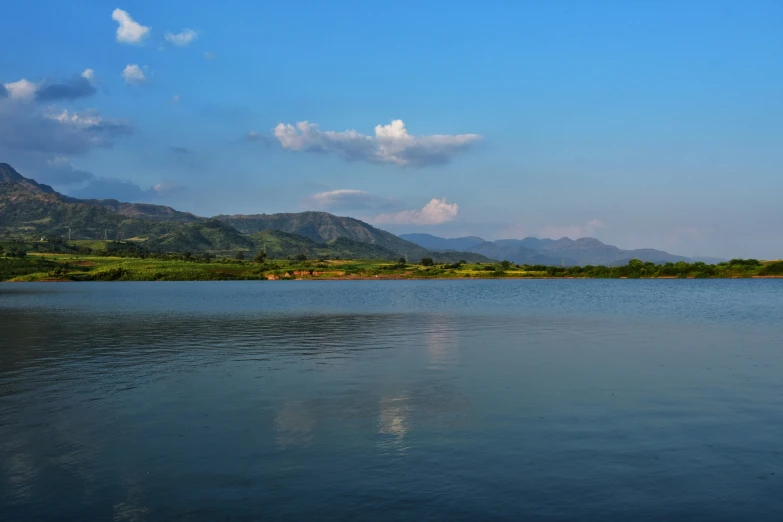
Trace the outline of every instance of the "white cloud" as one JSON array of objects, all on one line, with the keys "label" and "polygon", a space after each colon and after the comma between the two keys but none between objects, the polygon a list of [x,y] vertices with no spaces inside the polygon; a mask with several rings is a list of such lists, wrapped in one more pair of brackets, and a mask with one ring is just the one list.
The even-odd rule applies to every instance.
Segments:
[{"label": "white cloud", "polygon": [[186,28],[178,33],[171,33],[169,32],[164,35],[165,40],[172,44],[176,46],[186,46],[193,42],[199,36],[194,30]]},{"label": "white cloud", "polygon": [[215,52],[209,51],[205,51],[203,54],[205,59],[208,60],[213,60],[217,58],[217,53]]},{"label": "white cloud", "polygon": [[446,163],[456,154],[465,150],[471,145],[480,140],[482,136],[475,134],[416,136],[409,134],[403,120],[394,120],[388,125],[379,125],[375,127],[375,136],[362,135],[354,130],[338,131],[321,131],[316,124],[303,121],[295,125],[279,123],[274,129],[274,134],[284,149],[308,152],[334,153],[349,161],[366,161],[372,163],[389,163],[401,166],[422,166]]},{"label": "white cloud", "polygon": [[34,98],[39,87],[39,84],[31,82],[25,79],[14,82],[6,83],[4,85],[8,93],[10,98],[27,101]]},{"label": "white cloud", "polygon": [[82,72],[81,77],[91,82],[93,81],[94,77],[94,73],[93,69],[89,68],[87,68]]},{"label": "white cloud", "polygon": [[171,98],[171,102],[176,104],[181,102],[181,97],[179,94],[176,94]]},{"label": "white cloud", "polygon": [[126,11],[119,9],[115,9],[112,14],[112,19],[119,23],[116,33],[116,40],[121,43],[139,44],[149,35],[150,27],[146,27],[134,21]]},{"label": "white cloud", "polygon": [[127,64],[122,73],[122,76],[127,84],[139,84],[144,83],[147,79],[142,68],[135,64]]},{"label": "white cloud", "polygon": [[439,199],[434,197],[431,201],[420,210],[407,210],[391,213],[379,214],[372,219],[373,222],[381,224],[404,224],[427,225],[440,224],[454,221],[457,217],[459,210],[459,205],[456,203],[447,203],[446,198]]}]

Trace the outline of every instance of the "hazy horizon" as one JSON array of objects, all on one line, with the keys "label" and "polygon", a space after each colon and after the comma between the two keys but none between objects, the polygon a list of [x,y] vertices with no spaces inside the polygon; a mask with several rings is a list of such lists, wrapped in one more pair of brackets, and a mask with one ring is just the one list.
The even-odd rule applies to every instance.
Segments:
[{"label": "hazy horizon", "polygon": [[[393,233],[424,232],[441,237],[479,236],[490,240],[528,237],[592,237],[624,249],[653,248],[688,256],[780,258],[783,241],[783,208],[778,201],[783,185],[783,103],[780,96],[783,5],[778,2],[645,3],[607,2],[598,3],[450,4],[399,2],[392,8],[367,4],[228,5],[216,10],[207,2],[45,2],[34,5],[18,3],[7,5],[0,29],[15,51],[0,55],[0,161],[70,196],[151,202],[203,215],[321,210],[361,219]],[[30,29],[35,28],[35,45],[30,45]]]}]

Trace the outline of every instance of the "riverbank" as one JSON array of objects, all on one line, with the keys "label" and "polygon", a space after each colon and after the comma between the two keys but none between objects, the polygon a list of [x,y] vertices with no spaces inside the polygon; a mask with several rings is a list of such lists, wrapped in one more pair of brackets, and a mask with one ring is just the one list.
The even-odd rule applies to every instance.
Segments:
[{"label": "riverbank", "polygon": [[783,262],[761,262],[753,260],[737,260],[716,265],[706,265],[702,263],[681,263],[658,265],[633,260],[627,265],[616,267],[587,266],[583,267],[556,267],[517,265],[507,262],[487,264],[471,264],[465,263],[421,265],[377,260],[268,260],[261,262],[222,258],[185,259],[171,255],[152,258],[138,258],[60,254],[30,254],[22,257],[0,258],[0,281],[25,282],[96,281],[198,281],[221,280],[394,280],[417,279],[590,278],[783,278]]}]

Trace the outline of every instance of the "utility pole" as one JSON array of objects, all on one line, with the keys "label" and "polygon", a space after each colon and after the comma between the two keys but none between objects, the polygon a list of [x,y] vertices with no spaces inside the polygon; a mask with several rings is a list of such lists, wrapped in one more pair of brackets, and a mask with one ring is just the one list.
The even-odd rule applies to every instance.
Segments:
[{"label": "utility pole", "polygon": [[104,229],[104,241],[108,242],[108,240],[107,229]]},{"label": "utility pole", "polygon": [[72,241],[71,240],[71,228],[69,228],[68,231],[68,242]]}]

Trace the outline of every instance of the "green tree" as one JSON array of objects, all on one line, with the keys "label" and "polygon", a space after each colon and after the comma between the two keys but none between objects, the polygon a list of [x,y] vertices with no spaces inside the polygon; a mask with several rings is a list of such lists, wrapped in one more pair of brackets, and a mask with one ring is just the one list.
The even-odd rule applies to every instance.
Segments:
[{"label": "green tree", "polygon": [[240,250],[236,252],[234,258],[237,260],[244,260],[244,252]]},{"label": "green tree", "polygon": [[266,260],[267,256],[266,252],[262,251],[261,251],[255,256],[254,260],[255,262],[263,264]]},{"label": "green tree", "polygon": [[434,264],[434,262],[432,258],[422,258],[421,261],[421,265],[424,266],[433,266]]}]

